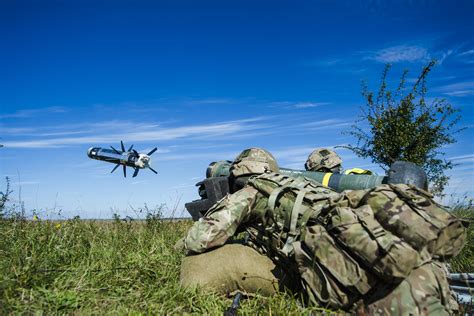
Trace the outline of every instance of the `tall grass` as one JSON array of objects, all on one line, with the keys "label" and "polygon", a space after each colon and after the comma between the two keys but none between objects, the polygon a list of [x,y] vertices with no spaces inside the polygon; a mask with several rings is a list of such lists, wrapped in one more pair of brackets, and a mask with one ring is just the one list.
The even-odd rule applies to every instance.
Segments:
[{"label": "tall grass", "polygon": [[[25,220],[24,210],[17,211],[18,207],[5,208],[9,190],[7,186],[7,194],[0,194],[0,314],[17,313],[51,313],[111,314],[138,313],[171,314],[175,313],[220,314],[231,305],[231,299],[197,289],[187,290],[179,287],[180,262],[184,255],[173,247],[192,225],[192,221],[161,221],[162,208],[152,209],[146,207],[136,211],[142,215],[146,214],[146,220],[141,221],[125,220],[116,215],[114,221],[89,221],[76,218],[64,221]],[[327,310],[302,307],[299,299],[283,292],[272,297],[257,296],[250,300],[243,300],[239,312],[243,314],[294,314],[327,313]],[[462,253],[449,262],[453,272],[474,272],[474,226],[470,224],[467,241]],[[473,203],[459,203],[451,210],[459,217],[472,220],[474,215]]]},{"label": "tall grass", "polygon": [[[187,221],[162,221],[150,216],[146,221],[124,221],[117,218],[113,221],[84,221],[77,218],[65,221],[29,221],[19,218],[0,220],[0,314],[15,313],[82,313],[86,314],[121,313],[147,313],[162,314],[179,313],[220,314],[231,305],[231,299],[197,290],[186,290],[179,287],[180,262],[184,254],[172,248],[176,241],[183,236],[193,222]],[[240,312],[246,314],[262,313],[293,314],[309,314],[313,309],[300,307],[299,300],[284,293],[269,298],[260,297],[250,300],[243,300]]]},{"label": "tall grass", "polygon": [[454,258],[449,261],[452,272],[467,272],[474,273],[474,206],[472,200],[463,200],[465,201],[456,204],[451,210],[456,216],[464,221],[468,225],[466,242],[460,254]]}]

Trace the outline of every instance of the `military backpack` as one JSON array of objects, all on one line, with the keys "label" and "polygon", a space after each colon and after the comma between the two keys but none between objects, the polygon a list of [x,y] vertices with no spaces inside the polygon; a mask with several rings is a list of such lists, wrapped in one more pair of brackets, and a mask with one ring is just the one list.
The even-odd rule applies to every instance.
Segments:
[{"label": "military backpack", "polygon": [[251,178],[248,183],[269,199],[264,212],[269,224],[266,229],[272,237],[266,246],[283,258],[293,258],[297,264],[302,283],[309,300],[317,304],[334,308],[347,308],[360,300],[365,300],[384,287],[395,286],[407,277],[413,269],[435,259],[442,262],[460,252],[466,237],[464,227],[459,220],[436,203],[428,193],[413,186],[401,185],[384,185],[368,190],[347,191],[340,194],[302,177],[294,178],[279,174],[271,173]]}]

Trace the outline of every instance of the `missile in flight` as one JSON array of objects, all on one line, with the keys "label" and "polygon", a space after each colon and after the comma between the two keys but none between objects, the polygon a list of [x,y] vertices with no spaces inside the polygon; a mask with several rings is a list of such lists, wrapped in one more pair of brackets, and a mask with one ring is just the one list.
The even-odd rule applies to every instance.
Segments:
[{"label": "missile in flight", "polygon": [[126,151],[123,141],[121,141],[121,150],[117,150],[112,146],[109,147],[112,149],[97,147],[92,147],[88,149],[87,154],[89,158],[103,161],[116,164],[116,166],[112,169],[111,174],[121,165],[123,166],[123,172],[125,178],[126,176],[126,166],[130,167],[134,169],[133,177],[137,176],[140,169],[149,169],[156,174],[158,173],[150,165],[151,156],[157,149],[156,147],[146,154],[137,152],[132,145]]}]

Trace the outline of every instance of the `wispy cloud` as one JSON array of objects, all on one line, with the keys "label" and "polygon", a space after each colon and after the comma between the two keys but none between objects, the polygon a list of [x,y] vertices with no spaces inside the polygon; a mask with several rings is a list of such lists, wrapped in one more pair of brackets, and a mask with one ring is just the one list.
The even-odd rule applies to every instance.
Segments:
[{"label": "wispy cloud", "polygon": [[329,102],[301,102],[281,101],[278,101],[274,102],[270,102],[267,104],[271,107],[276,107],[288,109],[298,109],[313,108],[332,104]]},{"label": "wispy cloud", "polygon": [[452,161],[455,163],[474,163],[474,155],[462,155],[460,156],[451,157],[448,159]]},{"label": "wispy cloud", "polygon": [[371,60],[383,63],[411,62],[425,62],[431,59],[430,55],[427,49],[423,47],[419,46],[411,45],[401,45],[385,48],[371,53],[365,58]]},{"label": "wispy cloud", "polygon": [[467,51],[457,54],[459,55],[457,56],[469,56],[474,55],[474,49],[472,49]]},{"label": "wispy cloud", "polygon": [[54,106],[56,107],[49,107],[37,109],[24,109],[13,112],[12,113],[2,114],[0,116],[1,119],[10,118],[27,118],[35,116],[42,114],[59,113],[63,113],[67,111],[65,107],[60,107]]},{"label": "wispy cloud", "polygon": [[22,135],[24,134],[31,133],[36,130],[33,128],[14,127],[8,127],[0,126],[0,133],[3,137],[5,134],[12,135]]},{"label": "wispy cloud", "polygon": [[433,91],[442,93],[449,96],[459,97],[463,97],[467,96],[474,95],[474,81],[465,81],[467,82],[462,82],[450,84],[434,88]]},{"label": "wispy cloud", "polygon": [[138,123],[133,124],[133,129],[127,130],[123,130],[119,133],[115,132],[103,132],[102,134],[82,136],[22,140],[18,141],[8,141],[3,143],[5,147],[20,148],[37,148],[60,147],[88,144],[94,144],[111,143],[120,140],[128,142],[166,141],[185,138],[194,140],[218,137],[226,135],[235,135],[242,132],[246,133],[268,127],[268,125],[259,123],[257,117],[252,119],[220,122],[204,125],[196,125],[164,128],[157,125],[142,126]]},{"label": "wispy cloud", "polygon": [[454,53],[454,50],[449,50],[445,52],[442,52],[438,58],[437,57],[438,64],[442,64],[448,57]]},{"label": "wispy cloud", "polygon": [[367,70],[364,68],[360,68],[361,62],[369,60],[381,63],[396,63],[405,62],[412,63],[429,61],[433,58],[437,59],[439,64],[443,63],[448,57],[455,54],[457,49],[449,49],[442,51],[430,51],[427,47],[420,45],[401,44],[401,45],[386,47],[378,50],[366,51],[358,51],[345,53],[343,57],[339,56],[334,57],[330,57],[326,59],[305,61],[302,65],[306,66],[317,67],[322,67],[341,68],[345,71],[360,73]]},{"label": "wispy cloud", "polygon": [[328,102],[300,102],[302,103],[297,103],[293,104],[293,107],[298,109],[307,108],[312,108],[327,105],[331,104]]},{"label": "wispy cloud", "polygon": [[301,127],[305,128],[307,130],[317,130],[342,127],[349,126],[354,123],[353,122],[353,121],[337,119],[327,119],[325,120],[315,121],[302,124],[301,123]]}]

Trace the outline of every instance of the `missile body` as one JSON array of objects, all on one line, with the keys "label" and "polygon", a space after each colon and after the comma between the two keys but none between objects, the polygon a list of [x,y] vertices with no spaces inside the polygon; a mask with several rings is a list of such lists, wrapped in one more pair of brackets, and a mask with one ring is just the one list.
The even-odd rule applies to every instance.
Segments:
[{"label": "missile body", "polygon": [[89,158],[103,161],[116,164],[116,166],[112,169],[111,174],[121,165],[123,166],[123,173],[126,178],[126,166],[130,167],[134,169],[133,177],[136,177],[140,169],[148,168],[149,169],[156,174],[157,173],[150,165],[150,157],[157,149],[156,147],[146,154],[140,153],[133,149],[133,145],[130,146],[128,150],[125,150],[125,146],[121,140],[121,150],[116,150],[113,146],[109,147],[112,149],[97,147],[92,147],[86,152]]},{"label": "missile body", "polygon": [[138,159],[133,152],[126,152],[118,153],[110,149],[106,149],[98,147],[93,147],[88,150],[87,154],[89,158],[108,162],[112,163],[117,164],[128,166],[133,168],[140,167],[136,164]]}]

